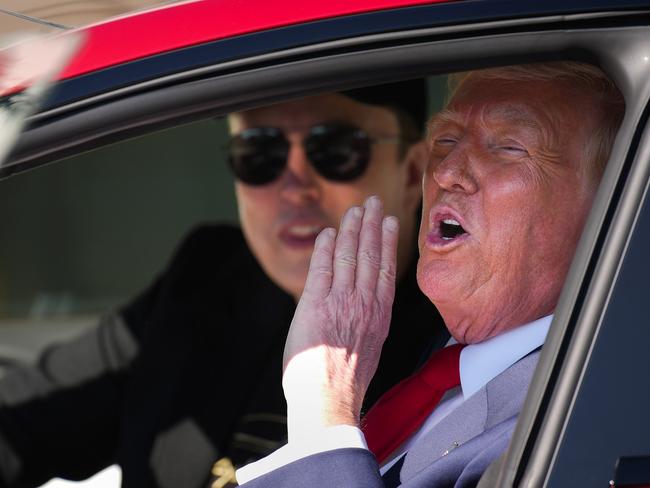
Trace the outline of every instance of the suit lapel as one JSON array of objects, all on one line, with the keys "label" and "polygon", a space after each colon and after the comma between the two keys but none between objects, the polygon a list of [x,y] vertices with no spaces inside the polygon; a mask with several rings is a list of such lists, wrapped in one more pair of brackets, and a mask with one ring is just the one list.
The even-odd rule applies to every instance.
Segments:
[{"label": "suit lapel", "polygon": [[442,420],[428,433],[411,447],[404,460],[400,478],[403,483],[444,457],[452,458],[463,449],[467,442],[487,430],[519,413],[525,397],[539,354],[538,350],[523,358],[491,381]]},{"label": "suit lapel", "polygon": [[462,446],[469,440],[483,432],[488,414],[487,390],[483,388],[448,415],[426,435],[412,446],[405,458],[400,477],[403,483],[432,463],[446,455],[450,455],[457,446]]}]

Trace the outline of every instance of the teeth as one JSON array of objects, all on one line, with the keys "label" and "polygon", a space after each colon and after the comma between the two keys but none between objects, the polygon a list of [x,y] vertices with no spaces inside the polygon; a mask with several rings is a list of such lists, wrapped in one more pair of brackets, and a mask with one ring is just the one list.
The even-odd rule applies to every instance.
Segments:
[{"label": "teeth", "polygon": [[457,220],[453,219],[443,219],[443,221],[441,221],[445,224],[450,225],[460,226],[460,224]]},{"label": "teeth", "polygon": [[466,233],[466,232],[458,221],[452,218],[445,218],[440,221],[439,227],[438,231],[441,238],[445,241],[450,241]]},{"label": "teeth", "polygon": [[317,225],[296,225],[298,226],[293,226],[288,230],[291,234],[297,237],[307,237],[316,234],[320,231],[321,227]]}]

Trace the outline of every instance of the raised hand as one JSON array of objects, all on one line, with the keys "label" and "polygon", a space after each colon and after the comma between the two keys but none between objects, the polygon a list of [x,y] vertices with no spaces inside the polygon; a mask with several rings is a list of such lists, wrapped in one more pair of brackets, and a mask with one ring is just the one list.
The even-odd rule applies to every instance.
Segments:
[{"label": "raised hand", "polygon": [[370,381],[376,370],[382,346],[388,332],[395,287],[398,220],[391,216],[384,217],[381,201],[376,197],[370,197],[362,207],[352,207],[343,217],[338,234],[333,228],[324,229],[316,241],[304,290],[293,319],[285,348],[283,386],[288,405],[288,419],[289,439],[308,435],[312,429],[339,424],[358,425],[362,401]]}]

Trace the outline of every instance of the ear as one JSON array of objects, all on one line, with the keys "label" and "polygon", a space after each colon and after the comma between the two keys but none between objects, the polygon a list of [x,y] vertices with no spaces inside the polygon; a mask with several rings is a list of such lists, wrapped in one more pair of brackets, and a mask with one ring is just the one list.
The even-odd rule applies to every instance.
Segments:
[{"label": "ear", "polygon": [[428,159],[428,153],[427,146],[424,140],[419,141],[410,145],[401,163],[404,167],[406,180],[405,202],[405,208],[414,211],[420,204],[422,197],[422,180]]}]

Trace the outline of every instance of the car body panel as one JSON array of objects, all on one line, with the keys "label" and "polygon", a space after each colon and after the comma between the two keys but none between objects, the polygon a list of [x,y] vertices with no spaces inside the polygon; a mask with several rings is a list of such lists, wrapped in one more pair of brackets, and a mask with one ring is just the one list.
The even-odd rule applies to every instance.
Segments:
[{"label": "car body panel", "polygon": [[[513,18],[523,16],[539,15],[568,14],[598,10],[621,10],[643,6],[644,2],[627,0],[621,1],[593,1],[575,0],[560,2],[553,0],[542,4],[496,0],[478,2],[474,0],[376,0],[339,0],[327,2],[303,2],[295,0],[284,1],[279,9],[277,4],[258,0],[204,0],[172,5],[123,17],[84,28],[88,38],[87,44],[78,57],[62,74],[62,78],[69,78],[117,64],[193,45],[291,25],[385,10],[424,5],[451,3],[465,4],[460,8],[475,16],[498,18]],[[436,22],[436,15],[423,18],[427,23]],[[444,12],[440,11],[438,22],[447,20]]]},{"label": "car body panel", "polygon": [[[89,40],[85,48],[63,74],[61,78],[68,78],[124,62],[194,45],[263,30],[319,20],[327,18],[428,3],[447,2],[451,0],[359,0],[352,2],[345,0],[335,0],[327,2],[304,2],[296,0],[283,1],[281,9],[276,3],[259,0],[207,0],[198,2],[194,1],[162,7],[112,20],[85,28]],[[139,42],[132,42],[135,37]]]},{"label": "car body panel", "polygon": [[[358,36],[438,26],[560,15],[571,15],[601,11],[623,12],[641,8],[646,4],[644,0],[601,1],[575,0],[568,1],[550,0],[542,4],[507,0],[383,0],[344,1],[316,3],[283,2],[283,8],[258,0],[246,1],[245,9],[238,0],[205,0],[198,2],[181,3],[126,16],[80,29],[88,39],[84,47],[61,75],[61,79],[76,81],[62,86],[57,97],[49,101],[48,106],[52,107],[110,89],[116,82],[125,86],[147,79],[230,60],[262,54],[290,47]],[[227,10],[228,16],[218,14]]]}]

